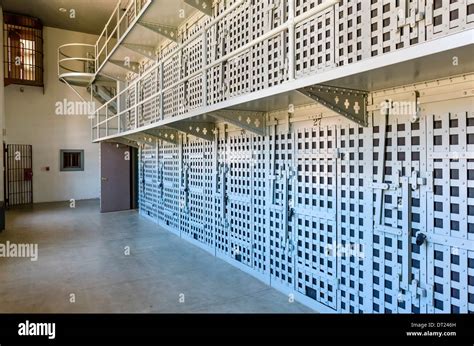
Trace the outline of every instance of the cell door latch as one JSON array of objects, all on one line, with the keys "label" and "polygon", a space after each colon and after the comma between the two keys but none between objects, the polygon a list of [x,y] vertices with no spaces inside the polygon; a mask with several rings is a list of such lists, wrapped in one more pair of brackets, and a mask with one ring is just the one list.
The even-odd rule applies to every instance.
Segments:
[{"label": "cell door latch", "polygon": [[334,158],[337,159],[344,160],[345,158],[345,154],[340,148],[336,148],[335,152],[334,153]]},{"label": "cell door latch", "polygon": [[427,179],[425,178],[419,177],[419,171],[416,171],[416,170],[412,172],[411,177],[409,177],[409,181],[411,185],[412,190],[417,190],[420,186],[427,185]]},{"label": "cell door latch", "polygon": [[427,297],[427,290],[424,288],[420,287],[420,284],[418,280],[412,280],[411,284],[411,288],[410,290],[412,297],[412,299],[416,299],[418,297],[424,298]]}]

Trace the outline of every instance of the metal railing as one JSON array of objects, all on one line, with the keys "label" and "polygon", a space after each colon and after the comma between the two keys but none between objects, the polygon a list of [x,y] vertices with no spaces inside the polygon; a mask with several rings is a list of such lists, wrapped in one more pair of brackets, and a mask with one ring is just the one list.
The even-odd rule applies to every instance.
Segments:
[{"label": "metal railing", "polygon": [[96,60],[94,55],[96,46],[95,45],[80,43],[62,44],[58,49],[58,76],[61,78],[75,76],[86,73],[90,74],[94,74],[96,70],[95,64]]},{"label": "metal railing", "polygon": [[[282,0],[273,2],[273,7],[278,13],[263,13],[269,10],[265,0],[236,0],[227,7],[217,6],[214,17],[194,17],[180,27],[178,43],[172,42],[160,51],[160,57],[145,69],[140,69],[136,77],[114,97],[96,110],[91,127],[93,140],[140,128],[151,123],[158,125],[169,118],[199,112],[236,96],[245,95],[359,61],[381,55],[474,27],[474,14],[464,9],[472,0],[461,0],[449,5],[451,12],[458,10],[466,15],[441,18],[443,9],[433,7],[428,3],[412,3],[408,12],[405,2],[387,4],[381,0],[368,1],[362,0],[343,1],[327,0],[320,4],[315,0]],[[60,66],[70,60],[83,61],[85,71],[97,74],[108,60],[152,0],[130,0],[124,10],[118,3],[94,46],[94,52],[77,59],[61,55]]]},{"label": "metal railing", "polygon": [[119,0],[112,14],[99,37],[96,44],[96,54],[97,60],[96,64],[97,70],[101,69],[115,49],[120,41],[124,36],[129,28],[134,24],[135,19],[139,18],[140,14],[145,7],[146,3],[152,2],[150,0],[130,0],[125,8],[122,12],[121,5],[122,1]]},{"label": "metal railing", "polygon": [[[120,43],[130,28],[140,16],[146,4],[151,2],[151,0],[129,0],[128,4],[125,9],[120,8],[123,0],[119,0],[103,30],[99,36],[95,44],[72,43],[63,45],[58,48],[58,76],[65,79],[73,77],[80,77],[80,74],[97,74],[108,60]],[[79,53],[69,53],[68,50],[74,50]]]},{"label": "metal railing", "polygon": [[[328,0],[297,16],[295,14],[295,0],[288,0],[288,18],[284,23],[268,31],[247,43],[212,61],[207,61],[207,40],[208,32],[240,7],[249,5],[247,0],[239,0],[223,11],[177,47],[168,55],[159,60],[150,68],[144,72],[137,78],[129,83],[127,87],[119,92],[115,97],[97,109],[92,126],[92,133],[93,139],[114,135],[126,130],[135,129],[141,126],[139,118],[140,109],[147,104],[155,100],[160,106],[154,117],[155,121],[164,119],[163,101],[167,92],[172,92],[178,87],[198,77],[202,77],[202,83],[204,87],[208,84],[207,77],[212,69],[222,63],[233,59],[262,43],[278,36],[284,32],[289,34],[288,42],[289,56],[287,63],[287,68],[289,72],[287,81],[295,79],[295,54],[296,38],[294,34],[295,27],[317,16],[325,10],[337,4],[341,0]],[[163,67],[175,58],[179,57],[183,50],[202,36],[203,67],[192,73],[185,76],[165,87],[163,82],[164,78]],[[140,98],[141,82],[154,73],[156,77],[155,84],[159,84],[158,90],[149,96]],[[136,101],[129,104],[124,106],[119,102],[120,98],[125,98],[128,94],[133,94]],[[119,105],[118,111],[113,114],[108,110],[112,101]],[[208,105],[207,92],[203,92],[201,104],[203,107]]]}]

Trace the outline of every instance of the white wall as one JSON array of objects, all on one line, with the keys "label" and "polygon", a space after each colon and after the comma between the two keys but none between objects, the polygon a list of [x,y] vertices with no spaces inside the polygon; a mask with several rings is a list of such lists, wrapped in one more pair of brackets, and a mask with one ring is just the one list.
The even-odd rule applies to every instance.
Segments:
[{"label": "white wall", "polygon": [[[45,91],[44,95],[42,88],[16,85],[10,85],[5,88],[6,144],[31,144],[33,148],[33,195],[35,203],[68,200],[72,198],[79,200],[99,197],[100,189],[99,145],[91,143],[90,128],[90,120],[84,115],[55,115],[56,102],[66,99],[70,101],[80,101],[79,97],[66,85],[60,82],[57,75],[57,49],[60,45],[68,43],[95,43],[97,36],[47,27],[44,27],[44,73]],[[60,172],[59,149],[83,149],[85,153],[85,170],[78,172]],[[87,101],[90,97],[84,88],[76,88]],[[44,167],[50,167],[49,171],[45,171]],[[19,91],[23,88],[24,92]]]}]

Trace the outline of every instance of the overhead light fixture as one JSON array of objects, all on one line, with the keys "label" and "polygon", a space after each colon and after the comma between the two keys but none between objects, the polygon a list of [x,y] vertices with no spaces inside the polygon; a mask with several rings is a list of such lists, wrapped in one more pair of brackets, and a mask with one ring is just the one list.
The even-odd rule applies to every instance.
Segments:
[{"label": "overhead light fixture", "polygon": [[67,9],[62,7],[58,9],[60,10],[59,11],[63,13],[67,12]]}]

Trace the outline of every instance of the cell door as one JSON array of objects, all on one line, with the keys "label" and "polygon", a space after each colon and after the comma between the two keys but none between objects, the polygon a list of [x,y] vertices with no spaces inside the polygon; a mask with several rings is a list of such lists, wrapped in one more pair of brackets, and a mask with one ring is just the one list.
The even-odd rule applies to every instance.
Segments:
[{"label": "cell door", "polygon": [[294,214],[292,218],[295,232],[295,240],[296,290],[301,293],[333,309],[337,309],[337,263],[338,259],[334,252],[337,246],[337,169],[336,140],[336,126],[327,124],[311,127],[302,128],[296,131],[295,172],[295,186],[290,214]]},{"label": "cell door", "polygon": [[213,142],[197,139],[183,143],[182,154],[183,161],[181,171],[181,192],[182,198],[180,207],[181,213],[181,218],[180,218],[182,234],[187,236],[205,245],[212,250],[214,246],[214,234],[212,225],[213,221],[213,198],[212,194],[213,178],[212,172],[213,166]]},{"label": "cell door", "polygon": [[338,310],[342,312],[356,313],[369,312],[373,311],[372,296],[372,280],[380,283],[373,271],[381,271],[378,263],[372,264],[373,253],[378,254],[379,249],[373,250],[373,242],[378,238],[373,233],[373,194],[370,186],[373,175],[372,160],[377,158],[377,153],[373,153],[373,143],[377,144],[377,139],[373,139],[373,132],[372,127],[362,127],[352,122],[342,119],[337,127],[337,212],[337,246],[330,249],[332,257],[337,259],[338,285]]},{"label": "cell door", "polygon": [[227,137],[224,151],[219,154],[219,163],[221,175],[221,201],[221,219],[220,226],[225,235],[225,248],[228,256],[249,267],[253,266],[252,260],[253,254],[253,238],[252,215],[253,211],[252,206],[252,197],[253,189],[251,185],[251,177],[253,168],[252,161],[252,151],[251,147],[252,139],[250,135],[235,135]]},{"label": "cell door", "polygon": [[[373,268],[373,311],[385,313],[418,313],[426,311],[426,299],[430,293],[427,285],[426,268],[425,244],[422,240],[426,234],[426,199],[430,174],[426,164],[426,126],[423,115],[418,119],[414,106],[412,110],[397,108],[398,101],[392,101],[392,105],[387,114],[375,114],[374,119],[374,138],[373,145],[374,159],[372,191],[374,195]],[[400,99],[407,100],[410,95],[400,95]]]},{"label": "cell door", "polygon": [[218,156],[216,182],[215,206],[216,216],[215,220],[216,254],[230,258],[242,264],[243,268],[252,268],[254,274],[260,276],[263,280],[268,281],[269,262],[268,252],[268,223],[265,199],[267,195],[268,182],[266,159],[265,155],[268,143],[265,137],[246,133],[230,132],[221,137],[217,144]]},{"label": "cell door", "polygon": [[474,120],[474,115],[471,108],[473,97],[463,102],[456,100],[433,103],[426,106],[427,141],[428,153],[428,170],[433,172],[430,189],[427,195],[428,224],[426,230],[425,255],[427,259],[427,283],[432,290],[428,291],[427,312],[432,313],[474,313],[474,307]]},{"label": "cell door", "polygon": [[158,173],[156,168],[158,159],[157,146],[157,142],[148,142],[140,146],[140,166],[139,179],[141,211],[142,214],[156,220],[158,216],[158,211],[157,204],[158,196],[157,192],[158,188],[157,175]]},{"label": "cell door", "polygon": [[295,283],[296,279],[295,272],[295,222],[296,216],[291,212],[294,199],[295,183],[295,166],[294,162],[295,154],[295,147],[294,134],[287,131],[279,132],[275,125],[270,136],[269,171],[269,179],[270,186],[267,200],[269,213],[268,220],[269,224],[270,250],[270,275],[271,285],[292,292],[295,288]]},{"label": "cell door", "polygon": [[158,212],[158,217],[159,223],[169,227],[170,230],[176,234],[180,234],[180,222],[179,218],[180,214],[180,207],[182,204],[182,199],[180,193],[180,165],[179,146],[177,145],[161,141],[159,146],[158,169],[157,176],[158,188],[157,192],[159,209]]},{"label": "cell door", "polygon": [[30,204],[33,203],[33,179],[32,156],[32,145],[8,144],[5,149],[5,199],[7,207],[18,205]]}]

